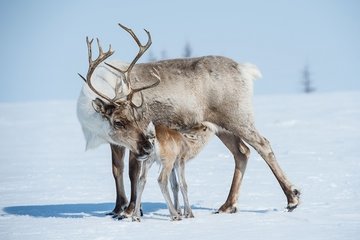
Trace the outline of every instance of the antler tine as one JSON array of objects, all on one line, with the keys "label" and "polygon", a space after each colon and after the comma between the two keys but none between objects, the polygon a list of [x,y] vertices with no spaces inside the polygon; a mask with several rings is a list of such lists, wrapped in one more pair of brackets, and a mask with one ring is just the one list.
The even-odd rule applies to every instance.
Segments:
[{"label": "antler tine", "polygon": [[[101,46],[98,38],[96,38],[98,46],[99,54],[99,56],[102,56],[104,54]],[[110,51],[111,49],[111,44],[110,46]]]},{"label": "antler tine", "polygon": [[156,86],[160,83],[161,80],[158,69],[154,67],[153,68],[151,72],[151,75],[155,77],[157,79],[153,84],[146,86],[135,89],[132,89],[132,93],[135,93],[146,89],[155,87]]},{"label": "antler tine", "polygon": [[91,82],[91,77],[94,71],[99,64],[104,61],[114,53],[115,52],[111,50],[111,45],[109,45],[109,49],[108,51],[104,53],[100,44],[99,39],[97,39],[98,49],[99,49],[99,53],[98,57],[94,60],[92,60],[92,44],[93,40],[92,38],[89,42],[89,39],[87,36],[86,39],[88,50],[88,56],[89,66],[88,71],[86,76],[86,80],[80,73],[79,75],[87,84],[94,93],[105,99],[111,103],[113,102],[110,98],[95,89]]},{"label": "antler tine", "polygon": [[92,60],[92,49],[91,45],[93,41],[93,39],[89,42],[88,43],[89,63],[89,67],[87,77],[90,83],[90,78],[94,71],[98,65],[109,57],[115,52],[111,50],[111,45],[109,45],[109,49],[108,51],[104,53],[98,39],[97,40],[99,51],[99,56],[94,60]]},{"label": "antler tine", "polygon": [[[159,75],[158,77],[157,75],[158,82],[155,83],[149,86],[144,87],[136,89],[133,90],[130,85],[130,74],[132,69],[136,63],[140,58],[147,50],[151,45],[152,43],[150,32],[145,29],[144,29],[148,37],[148,42],[144,45],[142,45],[140,41],[133,31],[125,26],[119,23],[118,25],[131,35],[132,37],[135,41],[139,48],[139,52],[138,53],[129,65],[126,70],[123,70],[116,67],[108,63],[104,62],[104,64],[113,69],[125,75],[123,80],[130,92],[127,97],[131,101],[133,94],[142,90],[156,86],[160,81]],[[120,85],[118,82],[115,87],[115,97],[112,99],[106,99],[109,101],[116,104],[119,99],[123,98],[123,96],[119,96],[118,93],[119,88],[120,90]],[[100,56],[102,54],[102,50],[100,46],[98,39],[99,51]],[[91,61],[90,57],[89,59],[89,63]],[[143,101],[143,97],[142,95],[142,99]]]},{"label": "antler tine", "polygon": [[151,75],[155,77],[160,81],[161,81],[161,78],[159,74],[159,69],[154,67],[153,68],[151,72]]},{"label": "antler tine", "polygon": [[127,86],[128,88],[129,90],[130,88],[130,84],[128,80],[127,79],[126,74],[125,76],[126,72],[126,71],[120,69],[108,63],[104,62],[104,64],[117,71],[124,74],[124,78],[123,80]]},{"label": "antler tine", "polygon": [[[119,90],[122,84],[121,81],[120,82],[116,82],[115,89],[114,87],[115,93],[115,95],[113,99],[112,100],[113,103],[117,103],[115,102],[119,100],[120,99],[125,97],[119,94]],[[108,63],[104,62],[104,64],[115,70],[121,72],[119,73],[123,73],[125,77],[122,79],[123,81],[126,85],[129,90],[131,89],[130,84],[127,80],[126,76],[124,71]]]},{"label": "antler tine", "polygon": [[[148,37],[148,40],[146,44],[144,45],[142,45],[140,41],[133,31],[129,28],[128,28],[123,25],[119,23],[118,25],[130,34],[137,44],[139,48],[139,52],[138,53],[127,69],[127,70],[121,72],[127,72],[128,77],[133,67],[139,59],[146,51],[151,45],[152,43],[151,35],[150,32],[145,29],[144,30],[146,33]],[[129,79],[128,81],[130,81]]]},{"label": "antler tine", "polygon": [[92,61],[92,51],[91,47],[93,40],[92,38],[89,42],[89,39],[87,35],[86,39],[88,51],[88,57],[89,67]]},{"label": "antler tine", "polygon": [[[155,87],[160,83],[161,79],[160,75],[159,74],[159,70],[156,68],[154,66],[151,72],[152,77],[153,76],[157,79],[153,84],[146,86],[135,89],[132,89],[131,93],[128,96],[128,100],[130,100],[132,107],[137,108],[141,108],[143,105],[144,99],[143,95],[141,91],[147,89]],[[140,92],[141,96],[141,104],[138,106],[137,106],[133,103],[132,102],[132,98],[134,93],[137,93],[135,92]]]}]

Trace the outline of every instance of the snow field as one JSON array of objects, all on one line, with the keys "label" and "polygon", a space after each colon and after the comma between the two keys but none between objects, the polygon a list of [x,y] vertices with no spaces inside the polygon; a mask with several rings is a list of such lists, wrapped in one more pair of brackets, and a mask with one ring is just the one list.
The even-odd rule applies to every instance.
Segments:
[{"label": "snow field", "polygon": [[[189,187],[189,197],[195,215],[195,219],[185,219],[179,222],[171,222],[165,203],[156,181],[159,168],[156,164],[151,169],[143,196],[144,216],[141,223],[134,223],[129,220],[115,221],[105,214],[113,209],[115,198],[115,188],[111,171],[110,147],[104,146],[84,153],[85,145],[80,126],[76,118],[75,102],[0,103],[0,239],[150,239],[154,238],[161,239],[232,239],[291,239],[357,239],[360,232],[359,174],[360,170],[360,92],[345,92],[308,95],[255,96],[254,103],[257,128],[271,143],[280,165],[294,184],[302,190],[301,205],[291,213],[284,212],[286,199],[272,173],[257,153],[251,148],[251,155],[242,185],[238,204],[240,212],[233,214],[212,214],[225,201],[230,187],[235,162],[228,151],[215,137],[199,156],[188,164],[186,173]],[[129,193],[129,181],[126,177],[126,188]]]}]

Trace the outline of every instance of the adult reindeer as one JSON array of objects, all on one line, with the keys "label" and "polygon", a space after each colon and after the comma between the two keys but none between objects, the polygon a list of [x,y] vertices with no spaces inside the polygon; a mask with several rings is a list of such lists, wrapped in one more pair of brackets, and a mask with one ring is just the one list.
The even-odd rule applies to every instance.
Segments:
[{"label": "adult reindeer", "polygon": [[[112,148],[113,170],[116,183],[117,195],[116,207],[113,212],[117,214],[127,201],[124,193],[122,175],[125,146],[131,150],[129,165],[130,179],[132,183],[131,198],[127,213],[132,212],[136,194],[135,190],[139,172],[138,164],[135,159],[135,153],[147,148],[142,131],[151,120],[156,125],[163,125],[179,131],[186,130],[203,123],[210,123],[216,129],[216,134],[234,156],[235,168],[229,194],[225,202],[217,212],[235,213],[241,183],[244,175],[250,151],[244,142],[248,143],[258,152],[268,165],[278,181],[287,199],[287,210],[291,211],[297,207],[300,193],[287,178],[277,162],[268,140],[259,134],[255,127],[252,103],[253,85],[253,80],[262,76],[257,68],[249,64],[240,64],[228,58],[217,56],[167,60],[149,63],[135,64],[151,44],[151,37],[149,32],[145,30],[148,36],[148,43],[143,46],[131,29],[118,24],[133,37],[140,49],[134,60],[129,64],[118,62],[103,62],[114,52],[110,49],[104,54],[99,44],[99,57],[92,62],[91,55],[91,44],[88,40],[89,62],[89,68],[86,78],[82,77],[86,83],[83,88],[78,101],[78,114],[89,148],[104,142],[110,143]],[[128,122],[137,123],[138,132],[128,128],[135,125]]]}]

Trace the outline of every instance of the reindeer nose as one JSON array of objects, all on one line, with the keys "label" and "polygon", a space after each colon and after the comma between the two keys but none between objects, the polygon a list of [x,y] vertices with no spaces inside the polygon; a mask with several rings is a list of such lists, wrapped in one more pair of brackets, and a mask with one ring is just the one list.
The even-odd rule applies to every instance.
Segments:
[{"label": "reindeer nose", "polygon": [[145,152],[148,154],[150,154],[152,150],[153,146],[150,141],[146,141],[143,146],[144,153]]},{"label": "reindeer nose", "polygon": [[145,140],[140,142],[139,141],[138,146],[139,152],[137,157],[138,159],[141,158],[146,158],[152,153],[153,149],[153,144],[148,140],[143,139]]}]

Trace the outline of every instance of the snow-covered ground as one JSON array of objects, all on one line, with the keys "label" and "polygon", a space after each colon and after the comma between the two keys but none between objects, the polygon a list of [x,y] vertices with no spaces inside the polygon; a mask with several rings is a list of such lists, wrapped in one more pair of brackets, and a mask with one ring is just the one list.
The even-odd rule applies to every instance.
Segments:
[{"label": "snow-covered ground", "polygon": [[[257,127],[271,142],[280,164],[294,184],[302,190],[301,205],[292,213],[284,212],[286,199],[271,172],[257,153],[253,150],[244,179],[239,200],[239,212],[234,214],[212,214],[224,202],[227,196],[233,172],[234,162],[230,154],[217,139],[212,140],[202,153],[187,166],[187,176],[189,187],[189,195],[195,215],[195,219],[187,219],[177,222],[171,222],[156,180],[159,168],[155,165],[152,169],[143,196],[144,216],[142,222],[116,221],[104,214],[112,210],[115,198],[114,183],[112,178],[109,146],[104,146],[84,153],[85,144],[75,112],[76,102],[0,103],[0,239],[156,239],[343,239],[360,239],[360,92],[348,92],[306,95],[258,96],[254,99]],[[129,192],[129,182],[126,178],[126,187]]]}]

